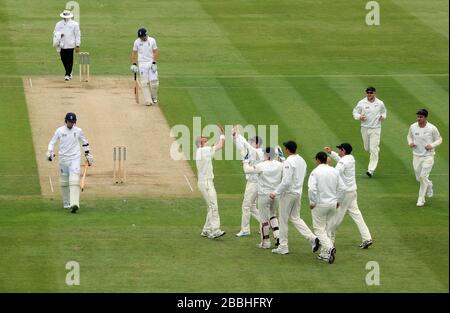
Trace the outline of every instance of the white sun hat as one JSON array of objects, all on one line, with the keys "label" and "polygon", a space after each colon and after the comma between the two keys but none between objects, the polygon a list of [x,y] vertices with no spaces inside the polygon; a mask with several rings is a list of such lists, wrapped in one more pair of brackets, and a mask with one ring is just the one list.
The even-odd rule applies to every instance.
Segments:
[{"label": "white sun hat", "polygon": [[71,11],[67,10],[64,10],[60,15],[60,17],[65,18],[72,18],[74,16]]}]

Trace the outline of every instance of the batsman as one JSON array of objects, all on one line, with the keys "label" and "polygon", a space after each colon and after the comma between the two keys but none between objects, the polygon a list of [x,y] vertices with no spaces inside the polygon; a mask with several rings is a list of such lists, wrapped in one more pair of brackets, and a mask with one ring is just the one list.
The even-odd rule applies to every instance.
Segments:
[{"label": "batsman", "polygon": [[54,150],[55,144],[59,142],[59,163],[60,183],[63,200],[63,205],[65,209],[69,209],[71,213],[75,213],[79,209],[80,185],[80,144],[82,145],[88,166],[91,166],[93,162],[93,157],[90,153],[88,140],[86,138],[82,129],[76,126],[77,118],[75,113],[70,112],[65,115],[65,125],[60,127],[55,131],[54,135],[50,141],[48,146],[47,157],[46,155],[48,161],[52,161],[55,157]]},{"label": "batsman", "polygon": [[132,60],[131,71],[140,75],[140,84],[145,105],[150,106],[158,103],[158,90],[159,84],[157,67],[158,55],[158,50],[156,42],[154,38],[148,36],[146,28],[140,28],[137,33],[139,38],[135,40],[132,51]]}]

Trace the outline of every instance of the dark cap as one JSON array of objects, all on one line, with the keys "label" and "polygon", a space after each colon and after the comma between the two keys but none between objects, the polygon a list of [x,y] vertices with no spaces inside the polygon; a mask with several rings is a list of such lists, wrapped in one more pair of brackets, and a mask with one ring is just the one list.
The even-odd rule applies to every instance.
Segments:
[{"label": "dark cap", "polygon": [[297,147],[297,146],[296,142],[292,141],[286,141],[288,142],[284,142],[283,144],[286,149],[293,153],[296,153]]},{"label": "dark cap", "polygon": [[76,115],[75,114],[75,113],[70,112],[66,114],[65,118],[65,122],[69,122],[76,123],[77,119]]},{"label": "dark cap", "polygon": [[324,164],[328,163],[327,162],[328,155],[325,152],[321,151],[316,154],[315,159],[320,161],[320,163]]},{"label": "dark cap", "polygon": [[339,148],[337,149],[341,149],[345,150],[346,154],[351,154],[352,150],[352,146],[348,143],[343,143],[335,147]]},{"label": "dark cap", "polygon": [[419,115],[423,116],[428,117],[428,111],[425,109],[421,109],[415,113],[417,114],[415,115]]},{"label": "dark cap", "polygon": [[248,141],[251,142],[255,142],[253,143],[257,144],[261,145],[263,141],[261,137],[259,136],[255,136],[253,137]]},{"label": "dark cap", "polygon": [[376,88],[372,86],[368,86],[370,87],[367,87],[365,91],[367,92],[365,93],[370,92],[376,92]]}]

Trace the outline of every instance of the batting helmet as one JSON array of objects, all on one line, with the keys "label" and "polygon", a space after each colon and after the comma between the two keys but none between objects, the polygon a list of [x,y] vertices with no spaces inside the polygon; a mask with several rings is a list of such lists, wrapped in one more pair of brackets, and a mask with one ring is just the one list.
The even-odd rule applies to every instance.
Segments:
[{"label": "batting helmet", "polygon": [[138,37],[143,37],[147,35],[147,30],[144,28],[140,28],[138,31]]},{"label": "batting helmet", "polygon": [[70,112],[66,114],[65,118],[65,122],[69,122],[76,123],[77,119],[76,115],[75,114],[75,113]]}]

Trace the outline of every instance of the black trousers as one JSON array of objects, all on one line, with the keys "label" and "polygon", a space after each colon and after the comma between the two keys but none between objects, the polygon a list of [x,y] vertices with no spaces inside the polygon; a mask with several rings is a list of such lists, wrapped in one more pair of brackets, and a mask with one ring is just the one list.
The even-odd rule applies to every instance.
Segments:
[{"label": "black trousers", "polygon": [[65,70],[65,75],[69,76],[72,74],[73,60],[74,50],[73,48],[71,49],[61,49],[60,54],[61,60],[64,66]]}]

